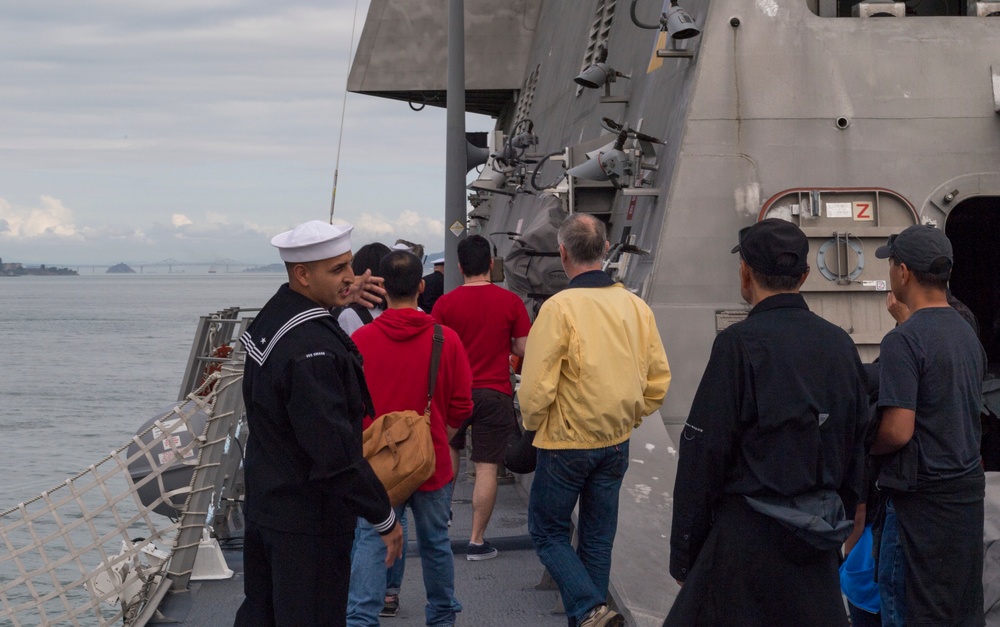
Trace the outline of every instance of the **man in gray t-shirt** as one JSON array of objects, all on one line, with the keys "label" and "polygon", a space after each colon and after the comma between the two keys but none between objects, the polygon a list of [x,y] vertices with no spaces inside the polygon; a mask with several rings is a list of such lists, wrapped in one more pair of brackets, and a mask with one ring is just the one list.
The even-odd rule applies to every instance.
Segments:
[{"label": "man in gray t-shirt", "polygon": [[[984,476],[980,461],[981,387],[987,358],[972,328],[948,303],[946,289],[952,266],[952,247],[944,233],[928,225],[911,226],[878,249],[876,257],[890,259],[890,281],[894,297],[909,308],[911,317],[883,338],[880,357],[879,428],[870,453],[884,457],[877,484],[888,493],[887,517],[878,559],[883,624],[919,624],[982,625],[983,619],[982,562]],[[906,586],[892,585],[901,571]]]}]

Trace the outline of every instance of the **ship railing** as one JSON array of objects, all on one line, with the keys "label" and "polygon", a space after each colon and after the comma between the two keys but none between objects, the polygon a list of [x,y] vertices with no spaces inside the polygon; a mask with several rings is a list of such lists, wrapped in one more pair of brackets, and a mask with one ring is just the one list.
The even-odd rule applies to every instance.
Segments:
[{"label": "ship railing", "polygon": [[[184,590],[198,570],[196,562],[208,523],[218,532],[233,533],[240,524],[237,508],[242,497],[241,481],[242,441],[245,437],[241,388],[243,354],[236,339],[249,320],[243,310],[231,309],[201,318],[183,386],[193,386],[177,405],[104,458],[56,486],[0,514],[0,623],[15,627],[42,625],[104,626],[109,625],[144,625],[155,613],[161,599],[169,592]],[[193,468],[189,486],[168,488],[163,475],[179,464]],[[210,354],[226,342],[235,349],[227,359],[216,361]],[[181,511],[180,518],[170,518],[153,511],[164,504]],[[149,467],[148,474],[134,475],[130,468],[145,461]],[[185,445],[178,444],[183,433],[198,434]],[[194,418],[205,417],[204,429]],[[148,499],[150,490],[159,496]]]}]

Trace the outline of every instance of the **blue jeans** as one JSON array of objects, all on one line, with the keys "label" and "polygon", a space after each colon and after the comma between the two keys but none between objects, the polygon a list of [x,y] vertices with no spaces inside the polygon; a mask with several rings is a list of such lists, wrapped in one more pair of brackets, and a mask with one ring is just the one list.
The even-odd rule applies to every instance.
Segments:
[{"label": "blue jeans", "polygon": [[404,575],[405,567],[405,561],[407,550],[408,526],[408,522],[405,511],[405,506],[396,508],[396,515],[402,528],[403,536],[403,543],[402,554],[387,571],[385,595],[397,595],[400,593]]},{"label": "blue jeans", "polygon": [[899,530],[893,500],[889,498],[886,505],[886,513],[879,552],[878,579],[881,607],[882,626],[887,627],[904,627],[906,618],[905,573],[905,564],[902,547],[899,541]]},{"label": "blue jeans", "polygon": [[[537,465],[529,499],[529,531],[538,557],[559,587],[566,613],[573,625],[594,607],[606,602],[610,573],[612,548],[617,526],[620,487],[628,465],[629,441],[614,446],[589,450],[538,450]],[[577,530],[578,546],[575,551],[571,544],[571,516],[578,499],[580,504]]]},{"label": "blue jeans", "polygon": [[[434,627],[455,625],[456,615],[463,608],[454,597],[454,559],[448,534],[448,522],[451,497],[451,484],[437,490],[426,492],[415,492],[406,503],[395,509],[398,516],[406,505],[410,507],[417,538],[427,601],[425,612],[426,625]],[[378,534],[367,521],[359,518],[351,559],[351,576],[346,625],[350,627],[370,627],[379,625],[378,614],[383,607],[387,578],[387,570],[384,563],[386,548]]]}]

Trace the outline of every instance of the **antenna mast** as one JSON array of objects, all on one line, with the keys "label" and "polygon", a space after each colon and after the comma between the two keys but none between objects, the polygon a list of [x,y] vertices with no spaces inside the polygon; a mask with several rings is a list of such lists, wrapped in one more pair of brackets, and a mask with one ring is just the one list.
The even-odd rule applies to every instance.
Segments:
[{"label": "antenna mast", "polygon": [[355,36],[358,8],[360,0],[356,0],[354,14],[350,44],[347,56],[347,72],[345,75],[345,85],[341,116],[337,150],[331,202],[329,222],[332,224],[334,215],[336,196],[339,174],[339,165],[344,128],[344,122],[346,110],[347,88],[347,83],[351,66],[353,48],[353,44]]}]

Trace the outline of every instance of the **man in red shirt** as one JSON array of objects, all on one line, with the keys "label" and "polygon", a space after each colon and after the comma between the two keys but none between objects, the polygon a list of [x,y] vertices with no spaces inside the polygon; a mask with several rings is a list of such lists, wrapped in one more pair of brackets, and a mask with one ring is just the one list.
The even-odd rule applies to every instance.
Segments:
[{"label": "man in red shirt", "polygon": [[[454,596],[454,561],[448,531],[453,471],[448,440],[472,412],[472,377],[466,354],[457,333],[442,325],[444,339],[431,406],[431,431],[436,457],[436,472],[402,505],[396,508],[397,516],[408,504],[416,528],[427,600],[426,625],[453,625],[461,606]],[[376,416],[395,411],[412,410],[422,413],[426,406],[435,320],[417,308],[417,299],[422,287],[422,266],[419,258],[407,251],[396,250],[383,257],[379,266],[379,274],[383,277],[388,309],[371,323],[359,329],[351,336],[364,359],[364,371]],[[349,627],[378,625],[378,614],[383,607],[386,578],[385,545],[368,522],[359,518],[353,547],[347,622]],[[365,421],[366,429],[371,423],[371,417]]]},{"label": "man in red shirt", "polygon": [[472,426],[472,447],[471,458],[476,471],[472,502],[473,508],[472,530],[467,553],[467,560],[484,560],[496,557],[498,551],[483,538],[494,507],[497,491],[497,469],[502,460],[508,440],[517,430],[509,368],[510,353],[523,357],[530,324],[525,306],[519,297],[507,290],[491,284],[490,275],[493,264],[490,242],[480,235],[472,235],[458,244],[459,265],[465,284],[438,299],[432,313],[435,319],[456,331],[466,349],[473,374],[473,413],[451,444],[460,450],[464,445],[464,431],[467,426]]}]

